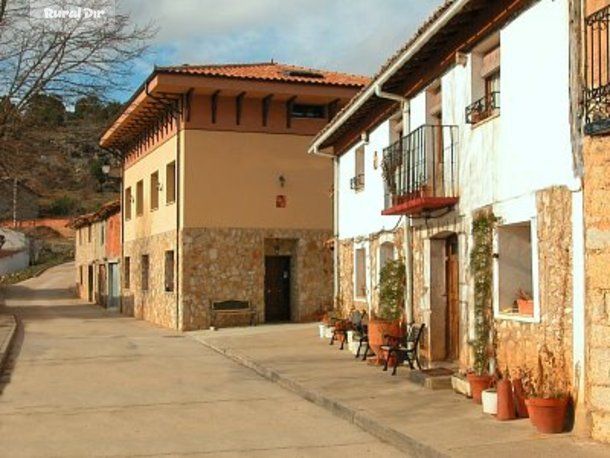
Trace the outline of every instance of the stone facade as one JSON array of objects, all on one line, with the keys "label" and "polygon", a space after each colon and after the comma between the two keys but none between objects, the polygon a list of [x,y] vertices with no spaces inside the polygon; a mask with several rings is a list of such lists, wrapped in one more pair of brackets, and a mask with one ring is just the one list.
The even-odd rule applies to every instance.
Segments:
[{"label": "stone facade", "polygon": [[584,201],[585,223],[586,301],[586,328],[587,354],[586,380],[587,390],[586,401],[590,411],[591,431],[593,439],[610,442],[610,286],[608,270],[610,265],[610,137],[586,137],[584,143],[585,175]]},{"label": "stone facade", "polygon": [[518,368],[536,369],[540,346],[545,344],[557,359],[569,384],[572,379],[572,257],[572,199],[570,191],[564,187],[556,187],[537,192],[537,230],[538,246],[540,319],[539,323],[522,322],[506,319],[495,320],[497,369],[503,370],[507,367],[514,371]]},{"label": "stone facade", "polygon": [[[244,229],[230,228],[225,229],[199,228],[184,229],[182,239],[183,248],[181,256],[182,280],[181,300],[183,308],[181,326],[184,331],[209,327],[209,309],[212,302],[230,300],[249,301],[256,312],[256,320],[259,324],[265,321],[264,287],[265,281],[265,256],[291,256],[291,322],[310,321],[332,305],[332,254],[323,244],[332,236],[329,230]],[[237,315],[227,321],[228,317],[219,325],[235,325],[244,324],[244,318]]]},{"label": "stone facade", "polygon": [[[172,250],[176,253],[176,231],[169,231],[162,234],[148,237],[144,237],[132,242],[125,242],[123,266],[129,265],[129,285],[126,284],[126,272],[123,273],[122,304],[123,313],[145,320],[160,326],[176,330],[180,321],[176,319],[179,312],[176,302],[177,298],[178,285],[174,285],[173,291],[166,291],[165,278],[165,252]],[[143,290],[142,255],[149,255],[148,270],[148,290]],[[177,267],[174,262],[174,279],[176,279]],[[125,258],[129,258],[129,263],[125,262]]]},{"label": "stone facade", "polygon": [[[335,301],[335,308],[342,316],[347,316],[352,308],[369,311],[376,313],[379,307],[379,292],[378,288],[380,247],[384,243],[388,242],[394,244],[394,258],[404,258],[403,249],[403,231],[402,227],[392,231],[385,231],[351,239],[338,240],[338,289]],[[367,289],[365,297],[355,297],[355,251],[359,248],[366,248],[366,265]]]}]

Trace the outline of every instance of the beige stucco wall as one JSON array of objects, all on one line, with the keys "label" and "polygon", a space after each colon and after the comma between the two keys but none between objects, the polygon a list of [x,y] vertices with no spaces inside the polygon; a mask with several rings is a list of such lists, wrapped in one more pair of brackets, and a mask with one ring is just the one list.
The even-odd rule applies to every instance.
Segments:
[{"label": "beige stucco wall", "polygon": [[[129,165],[124,172],[124,189],[131,187],[131,194],[134,200],[131,204],[131,219],[124,222],[124,241],[128,242],[136,239],[165,233],[176,228],[176,219],[177,203],[166,203],[166,165],[176,160],[178,135],[175,135],[159,145],[149,153]],[[162,189],[159,193],[159,208],[151,211],[150,204],[151,200],[150,177],[155,172],[159,172],[159,179]],[[143,180],[144,190],[144,200],[143,213],[140,217],[136,215],[136,188],[138,180]],[[182,144],[184,135],[181,131],[180,139]],[[126,204],[123,198],[122,205]]]},{"label": "beige stucco wall", "polygon": [[[328,159],[307,155],[310,136],[285,135],[257,133],[214,132],[199,130],[188,130],[185,135],[186,159],[183,165],[185,177],[184,212],[184,224],[186,228],[205,227],[218,227],[305,229],[332,229],[332,202],[330,195],[332,184],[332,163]],[[286,208],[276,208],[276,198],[279,194],[286,196],[287,202]],[[285,187],[280,186],[279,176],[285,177]]]}]

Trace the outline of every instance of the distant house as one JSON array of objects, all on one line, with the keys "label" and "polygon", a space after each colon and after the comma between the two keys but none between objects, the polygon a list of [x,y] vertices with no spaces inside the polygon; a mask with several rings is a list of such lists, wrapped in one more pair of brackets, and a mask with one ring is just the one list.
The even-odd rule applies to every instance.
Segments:
[{"label": "distant house", "polygon": [[79,297],[106,307],[120,307],[120,260],[121,254],[120,231],[120,204],[118,200],[103,205],[97,212],[80,216],[73,221],[72,226],[75,231],[75,261],[77,272],[77,290]]},{"label": "distant house", "polygon": [[0,275],[8,274],[28,267],[30,263],[30,244],[25,234],[4,228],[0,228]]},{"label": "distant house", "polygon": [[29,220],[38,218],[39,212],[39,194],[24,183],[17,179],[5,177],[0,179],[0,220],[4,225],[9,226],[24,220]]},{"label": "distant house", "polygon": [[[233,325],[255,322],[300,321],[311,319],[323,308],[332,306],[332,256],[325,243],[332,235],[332,167],[328,159],[310,159],[306,153],[310,140],[368,80],[363,77],[272,63],[190,66],[156,68],[128,103],[124,111],[101,138],[101,146],[118,151],[124,158],[123,228],[124,242],[123,308],[133,315],[166,327],[184,330],[207,328],[210,324]],[[211,320],[216,308],[234,305],[245,308],[253,314],[217,314],[218,321]]]}]

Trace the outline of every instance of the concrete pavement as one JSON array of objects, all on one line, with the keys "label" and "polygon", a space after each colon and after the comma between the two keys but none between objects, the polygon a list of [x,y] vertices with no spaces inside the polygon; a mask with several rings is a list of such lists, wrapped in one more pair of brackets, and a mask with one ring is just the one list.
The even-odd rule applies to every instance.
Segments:
[{"label": "concrete pavement", "polygon": [[201,331],[189,334],[205,345],[255,371],[261,375],[340,416],[414,456],[497,457],[610,457],[610,447],[578,439],[569,434],[553,435],[539,435],[528,419],[500,422],[482,412],[481,407],[449,390],[435,391],[429,390],[408,381],[408,368],[400,368],[396,377],[354,358],[348,350],[340,351],[338,345],[330,347],[327,340],[319,339],[317,324],[268,326]]},{"label": "concrete pavement", "polygon": [[328,457],[342,455],[377,457],[397,457],[405,454],[333,415],[203,346],[195,340],[76,300],[69,288],[74,278],[74,265],[66,265],[49,270],[43,276],[6,289],[6,312],[15,313],[21,322],[0,401],[0,457],[177,456],[228,457]]}]

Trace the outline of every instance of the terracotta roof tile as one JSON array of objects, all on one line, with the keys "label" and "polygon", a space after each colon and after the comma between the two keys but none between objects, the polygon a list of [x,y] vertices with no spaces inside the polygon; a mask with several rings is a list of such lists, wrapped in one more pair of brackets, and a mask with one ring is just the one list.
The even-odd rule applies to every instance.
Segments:
[{"label": "terracotta roof tile", "polygon": [[273,62],[266,62],[262,63],[214,65],[188,65],[164,67],[156,67],[156,72],[175,73],[216,77],[255,80],[288,82],[355,87],[360,87],[371,81],[368,77],[290,65]]}]

